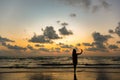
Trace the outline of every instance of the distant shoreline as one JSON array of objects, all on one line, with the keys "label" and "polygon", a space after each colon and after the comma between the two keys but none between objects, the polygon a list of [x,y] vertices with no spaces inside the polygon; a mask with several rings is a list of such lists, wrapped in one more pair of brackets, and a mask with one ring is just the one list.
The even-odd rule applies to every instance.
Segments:
[{"label": "distant shoreline", "polygon": [[[4,67],[0,66],[0,68],[10,68],[10,69],[14,68],[18,69],[17,68],[29,69],[33,69],[46,68],[73,68],[73,65],[71,64],[39,64],[39,66],[33,66],[35,67],[31,66],[23,66],[25,65],[21,66],[23,65],[9,66],[2,66]],[[120,64],[80,64],[76,66],[78,67],[76,68],[120,68]]]}]

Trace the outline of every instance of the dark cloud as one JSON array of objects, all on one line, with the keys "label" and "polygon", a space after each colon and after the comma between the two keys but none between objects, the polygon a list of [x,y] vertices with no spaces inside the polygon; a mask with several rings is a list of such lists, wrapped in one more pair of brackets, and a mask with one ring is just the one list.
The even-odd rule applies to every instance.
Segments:
[{"label": "dark cloud", "polygon": [[69,24],[65,22],[60,24],[63,26],[67,26]]},{"label": "dark cloud", "polygon": [[[100,51],[107,52],[108,51],[107,48],[107,41],[111,38],[113,37],[110,35],[103,35],[98,32],[94,32],[92,35],[94,42],[93,40],[92,44],[87,44],[88,45],[92,46],[88,48],[85,50],[92,51]],[[86,44],[85,44],[85,45],[86,45]]]},{"label": "dark cloud", "polygon": [[24,51],[28,49],[26,48],[15,45],[14,46],[9,44],[3,43],[1,44],[9,49],[20,50],[24,50]]},{"label": "dark cloud", "polygon": [[84,50],[91,51],[98,51],[98,49],[94,47],[89,47],[91,48],[87,48]]},{"label": "dark cloud", "polygon": [[52,52],[60,52],[61,48],[58,47],[54,48],[53,47],[49,50]]},{"label": "dark cloud", "polygon": [[61,43],[61,42],[56,45],[64,45],[64,43]]},{"label": "dark cloud", "polygon": [[120,41],[116,41],[116,43],[120,44]]},{"label": "dark cloud", "polygon": [[45,48],[39,48],[40,51],[49,52],[49,49]]},{"label": "dark cloud", "polygon": [[103,43],[107,41],[109,39],[113,37],[110,35],[102,35],[98,32],[94,32],[92,35],[95,42],[98,42]]},{"label": "dark cloud", "polygon": [[112,34],[114,33],[114,32],[111,28],[108,32]]},{"label": "dark cloud", "polygon": [[120,23],[119,21],[117,28],[116,26],[115,30],[110,29],[109,32],[109,33],[113,34],[113,33],[118,35],[120,38]]},{"label": "dark cloud", "polygon": [[56,34],[56,32],[52,26],[48,26],[44,29],[46,30],[42,29],[43,33],[43,35],[38,35],[34,34],[34,35],[29,41],[29,42],[38,43],[53,43],[52,39],[53,40],[54,39],[58,39],[62,38],[57,35],[59,34]]},{"label": "dark cloud", "polygon": [[109,35],[103,35],[98,32],[95,32],[92,34],[94,42],[92,44],[97,48],[101,49],[105,49],[105,47],[106,49],[105,44],[108,40],[109,39],[113,37]]},{"label": "dark cloud", "polygon": [[102,49],[94,47],[89,47],[91,48],[87,48],[84,50],[91,51],[97,51],[104,52],[108,52],[108,50],[106,49]]},{"label": "dark cloud", "polygon": [[59,45],[64,45],[64,43],[59,43]]},{"label": "dark cloud", "polygon": [[79,43],[77,43],[76,46],[81,46],[81,44]]},{"label": "dark cloud", "polygon": [[[59,37],[59,36],[56,32],[52,26],[48,26],[44,29],[42,29],[43,33],[43,35],[38,35],[34,34],[34,35],[30,40],[29,38],[29,42],[38,43],[53,43],[53,41],[51,40],[56,39],[60,39],[63,37]],[[66,29],[66,27],[62,27],[64,28],[59,29],[59,32],[63,35],[68,35],[73,34],[72,31]],[[65,22],[63,25],[67,25]]]},{"label": "dark cloud", "polygon": [[[91,0],[64,0],[65,3],[70,5],[73,6],[78,6],[86,8],[89,8],[91,4]],[[61,0],[61,1],[62,1],[63,0]]]},{"label": "dark cloud", "polygon": [[67,52],[67,53],[71,51],[67,49],[63,51],[66,52]]},{"label": "dark cloud", "polygon": [[55,48],[56,53],[57,52],[60,52],[61,48]]},{"label": "dark cloud", "polygon": [[110,5],[106,0],[100,0],[102,5],[100,5],[107,9],[108,7],[109,9]]},{"label": "dark cloud", "polygon": [[11,40],[7,38],[4,38],[0,36],[0,42],[16,42],[13,40]]},{"label": "dark cloud", "polygon": [[71,13],[70,16],[71,17],[75,17],[78,16],[74,13]]},{"label": "dark cloud", "polygon": [[106,45],[104,43],[98,42],[93,42],[92,45],[99,49],[106,49]]},{"label": "dark cloud", "polygon": [[94,46],[90,43],[81,43],[85,46]]},{"label": "dark cloud", "polygon": [[50,39],[47,38],[43,35],[38,35],[37,37],[36,33],[29,41],[29,42],[38,43],[51,43]]},{"label": "dark cloud", "polygon": [[51,39],[57,39],[61,38],[57,35],[59,34],[56,34],[56,32],[52,26],[48,26],[48,28],[47,26],[43,32],[43,34],[46,38]]},{"label": "dark cloud", "polygon": [[109,45],[108,48],[111,49],[118,49],[119,47],[118,46],[113,44],[114,45]]},{"label": "dark cloud", "polygon": [[35,50],[34,49],[31,45],[27,45],[27,48],[31,50]]},{"label": "dark cloud", "polygon": [[101,7],[98,5],[94,5],[92,9],[93,14],[94,13],[98,11]]},{"label": "dark cloud", "polygon": [[44,47],[44,45],[37,44],[34,46],[39,47]]},{"label": "dark cloud", "polygon": [[120,21],[118,27],[115,28],[115,32],[120,38]]},{"label": "dark cloud", "polygon": [[[93,0],[63,0],[64,2],[64,3],[73,7],[76,7],[81,8],[87,10],[92,10],[92,12],[94,12],[98,11],[102,8],[107,9],[109,9],[110,5],[111,7],[110,3],[109,3],[105,0],[95,0],[99,3],[95,3],[95,1]],[[62,1],[62,0],[58,0],[61,1]]]},{"label": "dark cloud", "polygon": [[55,22],[57,22],[59,25],[60,21],[59,20]]},{"label": "dark cloud", "polygon": [[64,48],[73,48],[73,45],[62,45],[59,47]]},{"label": "dark cloud", "polygon": [[111,5],[105,0],[98,0],[99,2],[99,4],[96,4],[92,6],[92,11],[93,13],[98,11],[103,8],[107,10],[108,10]]},{"label": "dark cloud", "polygon": [[63,27],[60,29],[59,30],[60,34],[63,35],[72,35],[74,33],[71,31],[66,29],[65,25],[64,27]]}]

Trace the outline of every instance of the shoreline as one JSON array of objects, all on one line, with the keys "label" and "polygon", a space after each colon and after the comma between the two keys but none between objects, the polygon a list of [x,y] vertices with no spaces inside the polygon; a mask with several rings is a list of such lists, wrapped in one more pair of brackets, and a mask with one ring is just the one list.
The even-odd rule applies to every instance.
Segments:
[{"label": "shoreline", "polygon": [[[28,69],[24,68],[0,68],[0,73],[33,73],[46,72],[74,72],[74,69],[72,68],[28,68],[30,69],[26,68]],[[108,73],[120,73],[120,68],[77,68],[77,72],[100,72],[103,73],[101,72],[105,73],[103,72]]]},{"label": "shoreline", "polygon": [[[61,69],[68,68],[74,68],[71,66],[62,66],[64,67],[58,66],[47,66],[33,67],[23,67],[19,66],[21,67],[17,66],[19,67],[12,66],[10,67],[0,67],[2,69],[45,69],[43,68],[48,69],[57,68]],[[79,66],[76,68],[99,68],[97,69],[101,68],[105,68],[106,70],[106,68],[113,69],[120,69],[120,66],[104,66],[100,65],[102,66]]]}]

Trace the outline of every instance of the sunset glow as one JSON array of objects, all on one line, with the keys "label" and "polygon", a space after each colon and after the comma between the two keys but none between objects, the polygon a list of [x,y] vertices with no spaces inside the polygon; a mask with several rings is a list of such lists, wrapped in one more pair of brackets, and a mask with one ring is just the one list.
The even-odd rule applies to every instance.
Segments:
[{"label": "sunset glow", "polygon": [[116,56],[120,55],[119,53],[120,49],[120,17],[119,12],[120,4],[119,6],[120,1],[118,0],[95,0],[97,1],[91,0],[90,4],[86,4],[86,2],[82,2],[78,0],[73,1],[65,0],[34,0],[36,1],[30,0],[0,0],[0,13],[1,11],[0,18],[0,56],[38,56],[45,55],[43,56],[52,55],[67,55],[71,54],[72,49],[76,48],[79,52],[81,48],[82,49],[84,50],[85,56],[91,55],[94,56],[110,56]]}]

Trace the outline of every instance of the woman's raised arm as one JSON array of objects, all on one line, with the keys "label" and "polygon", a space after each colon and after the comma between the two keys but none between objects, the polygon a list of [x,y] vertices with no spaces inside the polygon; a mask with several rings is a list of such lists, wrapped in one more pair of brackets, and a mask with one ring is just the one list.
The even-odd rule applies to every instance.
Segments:
[{"label": "woman's raised arm", "polygon": [[83,52],[82,48],[80,53],[77,53],[77,55],[81,55]]}]

